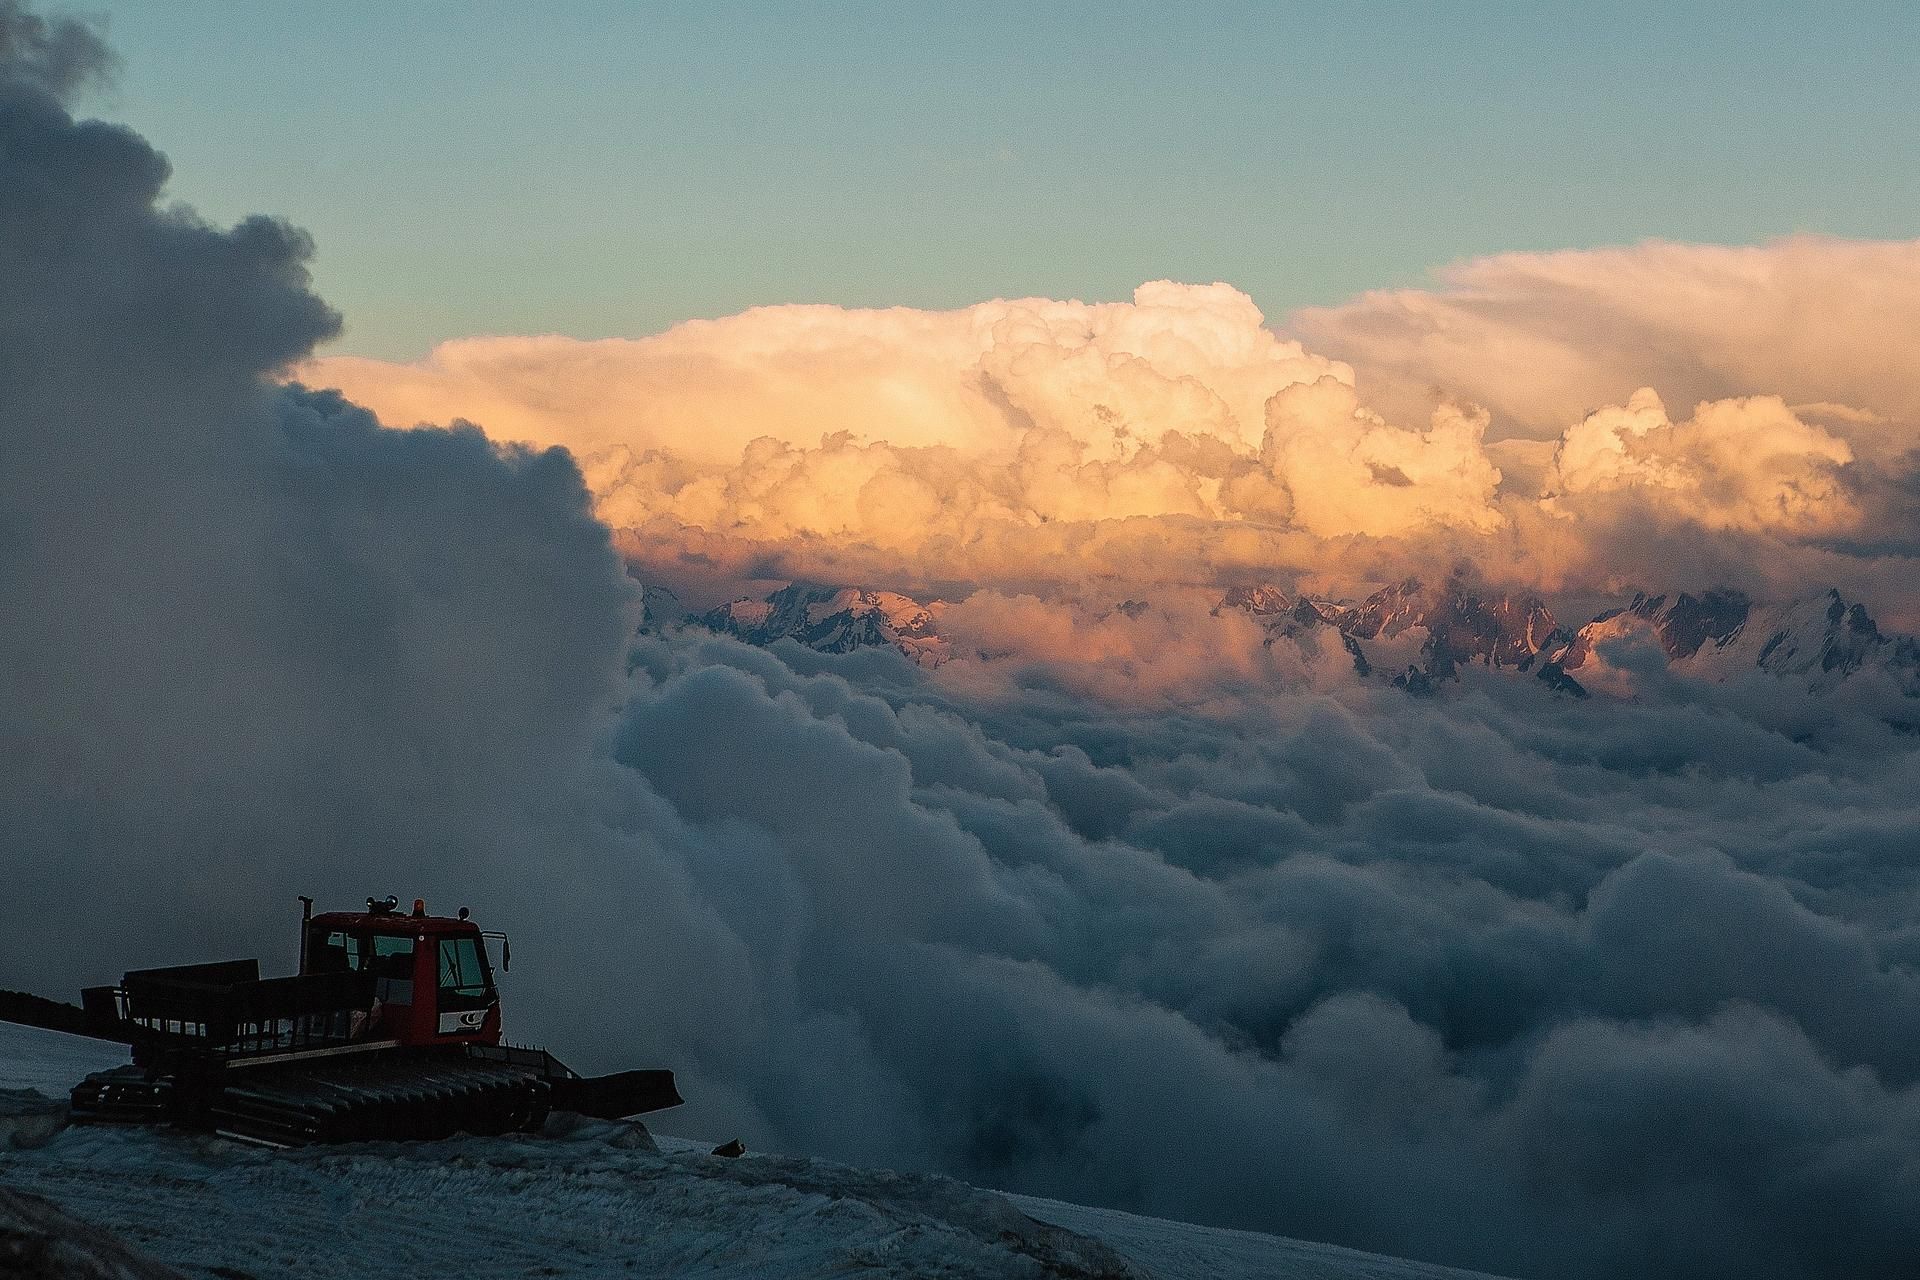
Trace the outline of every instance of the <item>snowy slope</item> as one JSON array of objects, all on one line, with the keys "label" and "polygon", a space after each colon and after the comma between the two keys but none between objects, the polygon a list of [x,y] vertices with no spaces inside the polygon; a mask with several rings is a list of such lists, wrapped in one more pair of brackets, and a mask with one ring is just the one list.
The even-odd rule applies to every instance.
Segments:
[{"label": "snowy slope", "polygon": [[[1282,1280],[1466,1280],[1474,1274],[1252,1233],[1212,1229],[982,1190],[942,1177],[853,1169],[804,1158],[754,1155],[730,1161],[705,1154],[705,1145],[649,1136],[642,1126],[594,1122],[554,1123],[546,1135],[412,1144],[366,1144],[275,1153],[197,1134],[105,1127],[66,1128],[41,1145],[11,1150],[0,1119],[0,1186],[40,1196],[188,1276],[346,1280],[375,1272],[491,1278],[508,1276],[813,1277],[819,1276],[1272,1278]],[[124,1061],[116,1047],[0,1023],[0,1090],[34,1089],[58,1096],[83,1073]]]},{"label": "snowy slope", "polygon": [[937,633],[935,611],[945,605],[927,606],[896,592],[794,583],[759,600],[743,598],[710,611],[698,619],[703,626],[753,644],[767,645],[786,638],[823,652],[842,653],[865,647],[892,646],[919,665],[931,667],[941,665],[950,655],[948,642]]}]

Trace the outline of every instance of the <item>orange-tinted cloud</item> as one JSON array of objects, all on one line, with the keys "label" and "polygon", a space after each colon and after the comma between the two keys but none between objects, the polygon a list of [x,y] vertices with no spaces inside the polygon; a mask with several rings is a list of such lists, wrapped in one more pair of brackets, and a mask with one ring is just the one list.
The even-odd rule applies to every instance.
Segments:
[{"label": "orange-tinted cloud", "polygon": [[1842,532],[1856,523],[1861,513],[1840,481],[1838,469],[1854,459],[1847,442],[1799,418],[1776,396],[1702,402],[1691,419],[1674,424],[1654,389],[1642,387],[1624,405],[1597,410],[1564,433],[1547,480],[1547,505],[1559,514],[1575,515],[1582,495],[1629,490],[1658,490],[1708,528],[1803,533]]},{"label": "orange-tinted cloud", "polygon": [[1848,410],[1911,424],[1920,420],[1920,348],[1910,340],[1920,329],[1920,241],[1860,241],[1796,235],[1757,246],[1734,247],[1652,241],[1629,247],[1495,255],[1445,267],[1435,288],[1374,291],[1337,306],[1305,310],[1290,317],[1287,328],[1314,348],[1352,362],[1374,402],[1394,407],[1430,399],[1434,390],[1488,407],[1497,431],[1548,439],[1598,406],[1622,403],[1637,387],[1654,386],[1672,403],[1774,394],[1792,404]]},{"label": "orange-tinted cloud", "polygon": [[996,300],[953,311],[856,310],[827,306],[768,306],[717,320],[690,321],[653,337],[585,342],[556,337],[462,339],[443,344],[417,365],[336,356],[312,362],[302,376],[340,389],[395,423],[470,418],[501,437],[564,445],[584,454],[607,448],[663,449],[699,462],[731,464],[756,437],[807,446],[839,431],[900,446],[947,446],[972,451],[1008,450],[1032,430],[1059,430],[1104,459],[1170,430],[1217,437],[1249,449],[1259,445],[1266,399],[1283,386],[1328,375],[1350,381],[1349,371],[1273,334],[1249,298],[1226,285],[1194,286],[1157,282],[1140,286],[1132,302],[1092,304],[1041,299]]},{"label": "orange-tinted cloud", "polygon": [[[1353,358],[1356,368],[1276,335],[1247,296],[1225,285],[1145,284],[1124,304],[1005,299],[947,312],[767,307],[638,339],[480,338],[446,343],[417,365],[338,357],[311,362],[300,376],[344,391],[394,423],[476,419],[495,437],[569,446],[629,552],[667,577],[810,577],[885,586],[964,581],[1016,592],[1096,578],[1158,583],[1363,578],[1476,562],[1484,576],[1550,588],[1729,581],[1765,593],[1772,578],[1802,576],[1866,593],[1884,608],[1908,527],[1920,366],[1905,338],[1920,322],[1920,246],[1795,239],[1750,249],[1674,245],[1492,258],[1448,270],[1439,290],[1378,294],[1294,319],[1315,345]],[[1833,544],[1870,535],[1896,554],[1872,558]],[[1660,399],[1699,406],[1675,422]]]}]

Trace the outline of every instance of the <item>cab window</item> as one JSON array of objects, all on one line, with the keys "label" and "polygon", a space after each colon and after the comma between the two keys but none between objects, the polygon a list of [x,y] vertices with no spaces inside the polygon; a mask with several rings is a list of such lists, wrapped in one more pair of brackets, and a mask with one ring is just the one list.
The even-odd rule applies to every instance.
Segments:
[{"label": "cab window", "polygon": [[367,967],[380,976],[403,979],[411,979],[413,972],[413,958],[415,951],[415,939],[409,936],[401,937],[375,935],[371,940],[371,959]]},{"label": "cab window", "polygon": [[308,968],[310,972],[321,973],[370,971],[381,977],[411,979],[416,940],[410,936],[362,936],[341,931],[315,929],[309,940]]},{"label": "cab window", "polygon": [[314,929],[310,937],[307,962],[309,971],[317,973],[356,972],[363,968],[363,939],[337,930]]}]

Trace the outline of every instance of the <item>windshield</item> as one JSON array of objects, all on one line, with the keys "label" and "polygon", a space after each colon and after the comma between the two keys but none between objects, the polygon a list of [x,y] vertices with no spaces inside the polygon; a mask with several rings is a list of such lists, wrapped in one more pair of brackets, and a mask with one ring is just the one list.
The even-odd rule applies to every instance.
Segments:
[{"label": "windshield", "polygon": [[439,943],[438,983],[441,995],[440,1006],[443,1010],[484,1007],[491,1000],[491,979],[484,952],[478,938],[473,936],[443,937]]}]

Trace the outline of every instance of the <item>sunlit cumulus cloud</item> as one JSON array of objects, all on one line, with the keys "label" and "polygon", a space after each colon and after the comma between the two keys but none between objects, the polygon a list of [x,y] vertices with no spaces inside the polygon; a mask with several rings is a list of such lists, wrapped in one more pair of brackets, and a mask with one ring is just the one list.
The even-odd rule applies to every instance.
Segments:
[{"label": "sunlit cumulus cloud", "polygon": [[[608,521],[635,528],[659,520],[751,542],[780,543],[800,536],[953,558],[948,569],[998,577],[1058,553],[1061,540],[1041,526],[1173,517],[1333,536],[1457,525],[1484,530],[1501,522],[1489,504],[1499,477],[1479,446],[1484,418],[1447,405],[1422,429],[1403,430],[1360,408],[1347,369],[1275,336],[1248,297],[1229,287],[1157,283],[1141,286],[1131,303],[1093,305],[1026,299],[939,313],[784,306],[680,326],[656,338],[580,343],[555,338],[465,340],[446,344],[417,367],[342,357],[315,361],[302,376],[340,388],[394,420],[474,418],[496,434],[566,444],[582,456]],[[1201,535],[1170,525],[1171,552],[1190,549]]]},{"label": "sunlit cumulus cloud", "polygon": [[[604,342],[492,339],[446,343],[419,367],[340,358],[315,361],[302,376],[339,387],[396,420],[472,417],[496,434],[566,444],[582,458],[608,522],[745,561],[812,546],[814,562],[839,547],[877,566],[1002,580],[1052,562],[1087,569],[1113,531],[1093,526],[1139,519],[1285,521],[1293,503],[1289,480],[1300,464],[1273,440],[1269,401],[1285,387],[1350,381],[1350,372],[1273,335],[1248,297],[1224,285],[1199,286],[1144,284],[1130,303],[1092,305],[1034,299],[990,302],[948,313],[779,306],[681,326],[655,338]],[[1351,453],[1352,412],[1296,415],[1295,428],[1328,430],[1335,452]],[[1172,524],[1154,534],[1190,546],[1195,536]]]},{"label": "sunlit cumulus cloud", "polygon": [[1435,388],[1489,408],[1499,431],[1547,440],[1598,407],[1621,404],[1637,387],[1652,386],[1673,405],[1759,394],[1780,396],[1790,404],[1838,408],[1906,423],[1893,447],[1912,447],[1912,425],[1920,419],[1920,353],[1906,337],[1920,328],[1920,241],[1882,242],[1800,236],[1744,247],[1649,242],[1632,247],[1496,255],[1443,268],[1437,288],[1373,291],[1344,304],[1296,313],[1287,326],[1314,348],[1351,361],[1376,400],[1391,406],[1424,400]]},{"label": "sunlit cumulus cloud", "polygon": [[[1471,560],[1484,577],[1554,589],[1659,581],[1674,552],[1653,553],[1636,534],[1651,521],[1694,562],[1749,560],[1759,574],[1833,581],[1888,602],[1889,565],[1830,555],[1833,539],[1912,535],[1913,355],[1894,335],[1908,331],[1916,248],[1795,239],[1748,250],[1673,246],[1491,259],[1449,271],[1440,290],[1371,296],[1290,322],[1353,365],[1276,336],[1250,299],[1227,285],[1144,284],[1128,304],[1003,300],[947,312],[773,306],[633,340],[485,338],[447,342],[418,365],[323,357],[299,371],[400,422],[480,420],[494,436],[568,446],[582,461],[601,514],[658,576],[860,578],[896,585],[959,580],[1020,589],[1096,576],[1175,584],[1270,575],[1378,576]],[[1699,406],[1680,421],[1669,420],[1662,397]],[[1809,292],[1833,305],[1810,327]]]},{"label": "sunlit cumulus cloud", "polygon": [[1547,482],[1547,506],[1571,516],[1579,495],[1634,490],[1673,491],[1675,502],[1706,527],[1801,532],[1840,532],[1856,524],[1861,514],[1839,477],[1839,469],[1854,459],[1848,443],[1796,416],[1777,396],[1703,402],[1689,420],[1675,424],[1652,388],[1641,388],[1623,405],[1598,410],[1567,431],[1558,444]]},{"label": "sunlit cumulus cloud", "polygon": [[602,448],[667,449],[694,462],[732,464],[757,437],[807,447],[838,431],[903,447],[944,446],[980,453],[1015,447],[1030,430],[1062,432],[1104,461],[1173,429],[1223,439],[1245,451],[1260,443],[1266,399],[1283,386],[1329,374],[1351,380],[1348,371],[1273,335],[1248,297],[1229,287],[1161,283],[1142,286],[1131,303],[1090,304],[1034,299],[989,302],[950,312],[805,306],[762,307],[719,320],[686,322],[657,337],[580,342],[557,337],[464,339],[445,343],[416,366],[338,356],[314,362],[306,376],[339,387],[398,422],[470,417],[502,436],[562,443],[588,454]]},{"label": "sunlit cumulus cloud", "polygon": [[1275,479],[1287,482],[1298,526],[1320,536],[1405,534],[1431,526],[1457,526],[1488,533],[1504,522],[1491,503],[1502,475],[1483,450],[1485,415],[1444,405],[1434,411],[1430,428],[1418,432],[1397,428],[1361,406],[1352,386],[1323,378],[1309,386],[1290,387],[1274,396],[1267,408],[1269,429],[1261,453]]}]

